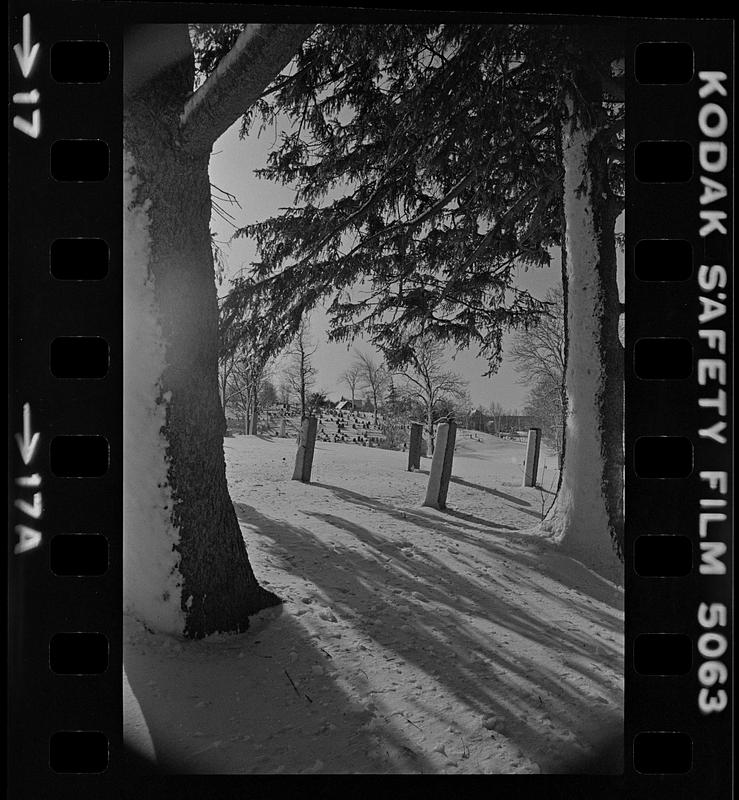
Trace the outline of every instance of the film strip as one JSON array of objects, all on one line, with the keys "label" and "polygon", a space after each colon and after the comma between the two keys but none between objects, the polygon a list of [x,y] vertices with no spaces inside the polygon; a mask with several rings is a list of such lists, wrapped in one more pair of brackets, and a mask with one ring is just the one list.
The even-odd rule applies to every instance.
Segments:
[{"label": "film strip", "polygon": [[[189,8],[37,2],[11,4],[10,139],[10,471],[11,525],[9,542],[10,664],[10,764],[12,797],[135,796],[142,792],[203,793],[205,776],[137,775],[125,753],[122,729],[122,400],[124,376],[122,328],[122,120],[123,32],[126,25],[189,19]],[[728,797],[732,789],[733,463],[733,24],[726,20],[622,20],[626,41],[627,163],[625,383],[625,589],[626,595],[624,772],[619,775],[539,775],[526,778],[531,797]],[[235,7],[197,6],[203,20],[239,21]],[[492,778],[492,790],[520,790],[515,775]],[[219,781],[219,791],[242,791],[238,775]]]}]

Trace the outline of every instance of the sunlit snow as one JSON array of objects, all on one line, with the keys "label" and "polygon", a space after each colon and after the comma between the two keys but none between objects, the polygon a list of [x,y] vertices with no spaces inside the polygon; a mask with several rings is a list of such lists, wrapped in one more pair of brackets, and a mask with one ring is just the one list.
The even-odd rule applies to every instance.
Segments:
[{"label": "sunlit snow", "polygon": [[[125,672],[163,768],[207,773],[545,773],[577,771],[595,753],[601,758],[592,770],[620,771],[617,755],[603,760],[600,745],[620,741],[623,717],[623,592],[546,542],[518,533],[538,519],[554,495],[520,485],[524,445],[460,430],[446,513],[422,507],[430,459],[423,459],[421,472],[406,472],[406,453],[321,442],[317,443],[311,485],[290,480],[296,447],[294,440],[238,435],[225,440],[229,485],[257,579],[284,599],[284,606],[254,616],[248,633],[190,641],[148,632],[131,615],[126,619]],[[551,477],[556,459],[544,459]]]}]

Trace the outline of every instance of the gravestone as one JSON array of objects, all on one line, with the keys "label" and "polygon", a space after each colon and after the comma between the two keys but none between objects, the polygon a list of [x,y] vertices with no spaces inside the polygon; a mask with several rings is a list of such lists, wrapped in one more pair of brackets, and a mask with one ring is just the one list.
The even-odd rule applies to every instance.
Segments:
[{"label": "gravestone", "polygon": [[532,487],[536,486],[540,451],[541,429],[532,427],[529,431],[527,444],[526,457],[524,469],[523,487]]},{"label": "gravestone", "polygon": [[451,477],[456,434],[456,424],[454,420],[437,425],[436,446],[434,450],[425,500],[423,505],[442,510],[446,508],[446,498]]},{"label": "gravestone", "polygon": [[303,418],[298,443],[294,473],[291,479],[309,483],[310,481],[317,429],[317,418],[312,416]]},{"label": "gravestone", "polygon": [[286,436],[286,420],[283,416],[283,418],[281,421],[280,429],[280,433],[279,434],[281,438],[285,438]]},{"label": "gravestone", "polygon": [[412,422],[410,426],[410,431],[408,447],[408,465],[407,470],[412,471],[420,468],[422,432],[423,428],[421,423]]}]

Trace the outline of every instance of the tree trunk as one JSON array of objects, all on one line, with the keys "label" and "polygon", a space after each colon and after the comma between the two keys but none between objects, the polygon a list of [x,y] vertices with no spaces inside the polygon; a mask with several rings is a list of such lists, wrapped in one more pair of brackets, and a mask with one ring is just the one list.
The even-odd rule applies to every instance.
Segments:
[{"label": "tree trunk", "polygon": [[124,332],[125,346],[124,439],[125,605],[149,625],[163,631],[198,638],[216,631],[244,631],[250,615],[280,600],[259,586],[254,576],[227,487],[223,449],[225,422],[219,396],[217,365],[217,334],[218,314],[209,229],[211,207],[207,150],[187,154],[180,146],[177,134],[181,110],[193,86],[193,59],[186,26],[181,25],[167,44],[178,52],[158,74],[126,97],[124,112]]},{"label": "tree trunk", "polygon": [[252,390],[251,417],[251,423],[249,431],[251,435],[258,435],[258,382],[255,382],[254,388]]},{"label": "tree trunk", "polygon": [[541,526],[571,555],[610,579],[622,580],[623,567],[620,562],[623,534],[623,357],[618,335],[619,306],[616,280],[615,221],[607,179],[606,158],[597,138],[597,129],[589,129],[574,111],[574,102],[569,100],[570,115],[563,127],[564,205],[566,225],[566,306],[567,322],[565,383],[566,401],[563,466],[557,498]]},{"label": "tree trunk", "polygon": [[427,414],[427,426],[429,434],[429,456],[433,456],[435,444],[433,410],[429,407]]}]

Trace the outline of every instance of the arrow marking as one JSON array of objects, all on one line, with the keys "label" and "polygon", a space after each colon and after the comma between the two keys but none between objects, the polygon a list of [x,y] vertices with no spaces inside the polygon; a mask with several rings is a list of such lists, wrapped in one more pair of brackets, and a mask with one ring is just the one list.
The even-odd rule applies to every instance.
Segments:
[{"label": "arrow marking", "polygon": [[23,435],[17,433],[15,437],[22,459],[25,465],[29,464],[33,457],[40,438],[40,433],[31,434],[31,411],[29,403],[25,403],[23,407]]},{"label": "arrow marking", "polygon": [[13,48],[24,78],[28,78],[33,68],[40,45],[37,43],[31,46],[31,19],[30,14],[23,15],[23,37],[22,44],[15,44]]}]

